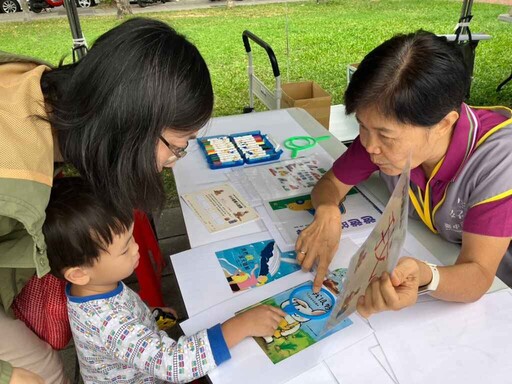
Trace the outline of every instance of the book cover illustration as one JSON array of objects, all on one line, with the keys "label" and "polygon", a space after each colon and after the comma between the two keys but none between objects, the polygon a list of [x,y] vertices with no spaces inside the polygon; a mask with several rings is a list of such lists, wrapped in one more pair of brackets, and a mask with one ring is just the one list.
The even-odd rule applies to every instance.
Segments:
[{"label": "book cover illustration", "polygon": [[[279,231],[286,245],[294,245],[300,233],[304,229],[313,221],[314,211],[310,194],[305,194],[266,202],[265,207],[271,218],[274,225]],[[340,206],[340,210],[342,214],[342,227],[343,233],[347,233],[364,230],[370,230],[375,224],[380,217],[380,213],[375,207],[371,206],[357,189],[353,188],[347,195],[345,199]]]},{"label": "book cover illustration", "polygon": [[401,175],[381,217],[367,239],[351,259],[345,281],[343,283],[343,289],[338,297],[335,307],[329,317],[325,330],[328,331],[355,311],[359,297],[364,294],[369,284],[373,278],[378,277],[385,271],[392,272],[396,264],[405,240],[409,200],[408,191],[410,176],[410,168],[408,164]]},{"label": "book cover illustration", "polygon": [[[331,288],[325,287],[318,293],[313,293],[311,280],[262,301],[260,304],[271,305],[283,309],[287,314],[280,323],[278,328],[271,337],[255,337],[254,339],[272,362],[276,364],[294,355],[334,333],[351,325],[352,321],[348,318],[340,322],[327,333],[321,333],[328,319],[328,313],[332,310],[335,298],[330,292],[334,292],[341,287],[341,280],[347,269],[342,268],[331,273],[326,280]],[[292,293],[302,289],[302,293],[296,294]]]},{"label": "book cover illustration", "polygon": [[182,197],[200,220],[202,221],[210,233],[216,232],[233,227],[255,220],[259,218],[258,214],[232,186],[228,184],[224,184],[196,192],[183,194]]},{"label": "book cover illustration", "polygon": [[216,256],[232,291],[236,292],[244,290],[271,282],[296,271],[300,270],[300,266],[297,264],[295,251],[285,252],[281,252],[274,240],[265,240],[216,252]]}]

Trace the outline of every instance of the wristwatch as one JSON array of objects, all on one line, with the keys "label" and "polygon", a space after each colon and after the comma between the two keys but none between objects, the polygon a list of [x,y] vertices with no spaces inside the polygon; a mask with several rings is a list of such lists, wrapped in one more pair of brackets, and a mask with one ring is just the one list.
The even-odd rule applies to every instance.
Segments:
[{"label": "wristwatch", "polygon": [[418,295],[428,293],[435,291],[438,287],[440,281],[440,277],[437,265],[425,261],[421,261],[430,268],[432,272],[432,279],[429,284],[421,286],[418,289]]}]

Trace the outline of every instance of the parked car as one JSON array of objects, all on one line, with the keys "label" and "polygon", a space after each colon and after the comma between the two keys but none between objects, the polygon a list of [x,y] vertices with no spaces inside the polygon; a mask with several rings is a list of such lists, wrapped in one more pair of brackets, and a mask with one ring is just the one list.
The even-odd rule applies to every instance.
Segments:
[{"label": "parked car", "polygon": [[20,12],[22,9],[21,5],[19,1],[20,0],[0,0],[0,12],[3,13],[11,13]]},{"label": "parked car", "polygon": [[[0,0],[0,13],[10,13],[21,12],[22,8],[20,0]],[[46,0],[35,0],[35,6],[33,7],[30,6],[30,0],[26,1],[29,5],[29,9],[37,13],[41,12],[42,8],[47,8],[59,6],[62,2],[58,0],[51,0],[47,3]],[[97,5],[99,2],[99,0],[76,0],[77,7],[86,8]]]}]

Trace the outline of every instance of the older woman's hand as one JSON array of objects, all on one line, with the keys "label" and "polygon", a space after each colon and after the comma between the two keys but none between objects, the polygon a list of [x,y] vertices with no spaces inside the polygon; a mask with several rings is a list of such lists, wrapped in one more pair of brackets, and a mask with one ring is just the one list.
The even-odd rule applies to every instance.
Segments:
[{"label": "older woman's hand", "polygon": [[419,268],[418,263],[414,258],[406,257],[399,260],[391,275],[386,272],[381,275],[380,278],[375,278],[366,289],[365,295],[360,297],[357,304],[357,310],[359,314],[366,318],[376,313],[388,310],[398,310],[412,305],[416,303],[418,295],[419,277]]},{"label": "older woman's hand", "polygon": [[303,270],[308,271],[313,267],[315,261],[318,261],[316,276],[314,282],[314,291],[318,292],[321,287],[326,274],[327,274],[329,265],[337,250],[341,235],[341,215],[338,205],[329,206],[323,205],[316,209],[314,221],[305,229],[301,233],[297,240],[295,248],[297,255],[297,259]]}]

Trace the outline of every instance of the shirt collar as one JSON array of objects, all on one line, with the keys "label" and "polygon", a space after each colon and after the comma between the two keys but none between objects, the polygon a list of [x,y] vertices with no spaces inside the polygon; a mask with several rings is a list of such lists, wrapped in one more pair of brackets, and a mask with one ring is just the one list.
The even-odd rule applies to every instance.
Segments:
[{"label": "shirt collar", "polygon": [[[478,128],[480,124],[479,119],[467,104],[462,103],[460,110],[460,115],[453,130],[451,139],[444,159],[440,168],[434,177],[434,179],[446,182],[450,181],[456,177],[458,172],[475,147]],[[411,180],[423,190],[426,186],[427,179],[421,166],[411,170]]]},{"label": "shirt collar", "polygon": [[480,126],[480,121],[476,115],[467,104],[462,103],[460,110],[460,116],[453,130],[452,137],[444,160],[439,170],[435,176],[436,179],[448,182],[454,179],[475,147],[478,130]]}]

